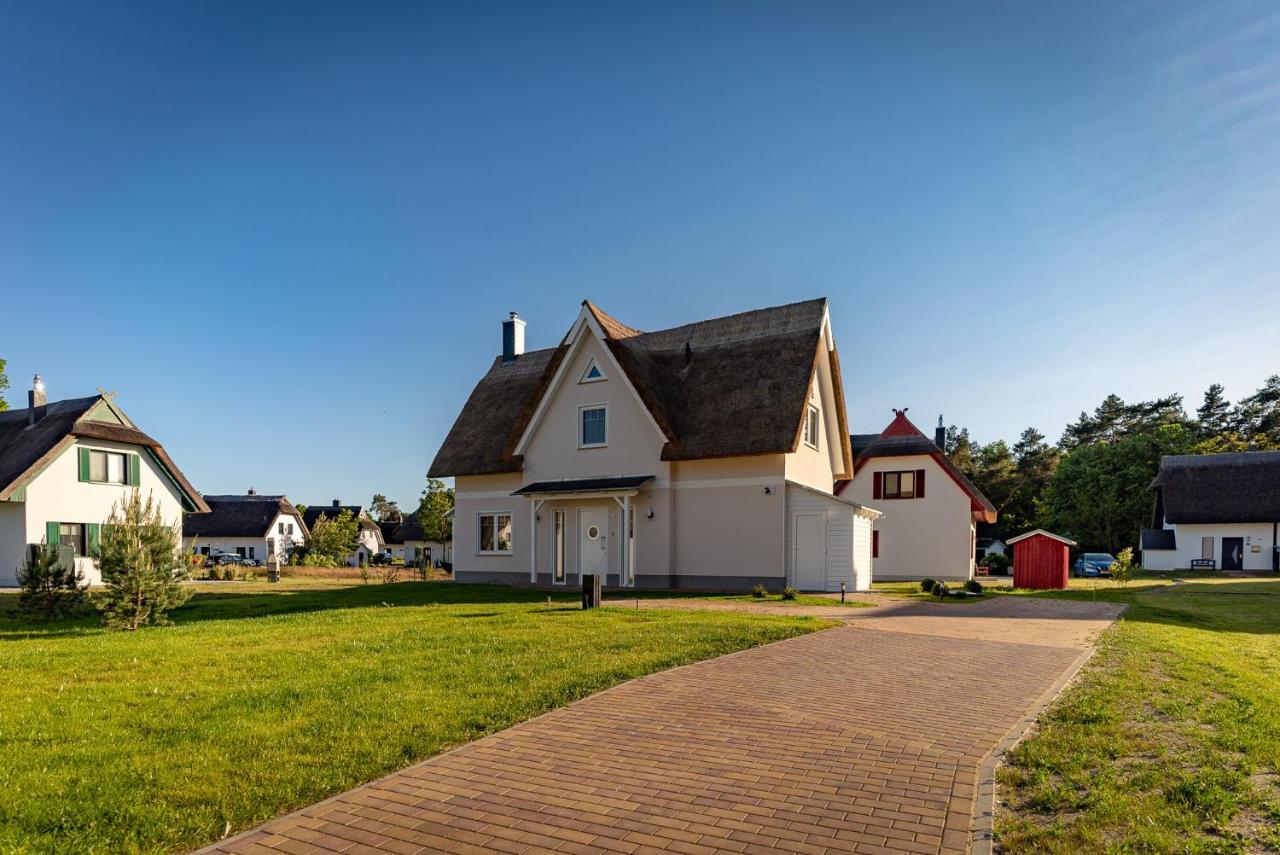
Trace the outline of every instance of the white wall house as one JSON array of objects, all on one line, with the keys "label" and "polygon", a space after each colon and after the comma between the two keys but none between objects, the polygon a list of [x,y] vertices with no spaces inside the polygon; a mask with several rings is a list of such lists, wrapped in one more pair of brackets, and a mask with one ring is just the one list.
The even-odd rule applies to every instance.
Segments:
[{"label": "white wall house", "polygon": [[871,507],[833,495],[834,480],[851,474],[851,458],[839,364],[825,299],[749,312],[649,333],[626,326],[586,301],[569,331],[555,347],[524,353],[524,322],[514,315],[503,323],[503,351],[476,386],[431,466],[431,477],[455,477],[452,569],[456,580],[572,586],[585,574],[600,574],[610,586],[742,590],[761,583],[774,590],[790,585],[810,590],[859,589],[869,584]]},{"label": "white wall house", "polygon": [[395,527],[393,538],[401,552],[401,557],[409,564],[416,564],[425,562],[425,566],[435,567],[451,565],[452,559],[451,543],[444,543],[426,540],[417,513],[405,514],[401,523]]},{"label": "white wall house", "polygon": [[873,504],[884,513],[873,525],[874,580],[917,580],[925,578],[948,581],[963,581],[973,577],[975,569],[976,522],[995,523],[997,513],[989,501],[947,458],[941,447],[944,438],[940,433],[931,441],[907,418],[905,409],[897,410],[891,423],[879,434],[854,435],[851,439],[854,451],[854,477],[837,489],[840,495],[859,503]]},{"label": "white wall house", "polygon": [[376,554],[383,552],[386,547],[382,532],[378,525],[370,516],[365,508],[360,505],[345,506],[338,499],[334,499],[330,505],[318,506],[307,506],[303,517],[307,530],[313,529],[319,519],[323,517],[336,518],[344,510],[350,512],[358,523],[358,544],[356,550],[346,558],[349,566],[357,566],[362,561],[366,562]]},{"label": "white wall house", "polygon": [[203,497],[211,512],[203,514],[188,514],[184,520],[184,541],[189,552],[205,555],[222,552],[234,554],[265,564],[273,557],[281,564],[286,564],[293,549],[306,543],[307,529],[299,512],[284,495],[260,495],[252,491],[244,495],[210,495]]},{"label": "white wall house", "polygon": [[1280,451],[1168,456],[1162,458],[1160,471],[1151,486],[1156,495],[1153,526],[1141,532],[1142,564],[1148,570],[1185,570],[1197,566],[1232,572],[1267,573],[1280,571]]},{"label": "white wall house", "polygon": [[0,587],[17,585],[19,571],[34,545],[56,544],[92,585],[102,582],[96,558],[101,528],[115,507],[123,503],[135,488],[158,504],[162,517],[180,528],[185,513],[209,509],[157,441],[142,433],[106,394],[48,403],[38,375],[28,395],[28,408],[0,412]]}]

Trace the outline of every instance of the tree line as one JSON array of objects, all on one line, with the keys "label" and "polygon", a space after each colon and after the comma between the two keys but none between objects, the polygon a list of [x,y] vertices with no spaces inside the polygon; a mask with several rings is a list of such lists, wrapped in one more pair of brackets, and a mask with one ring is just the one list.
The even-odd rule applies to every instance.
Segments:
[{"label": "tree line", "polygon": [[1085,551],[1114,551],[1137,544],[1141,528],[1150,526],[1155,500],[1149,488],[1164,455],[1280,449],[1280,375],[1271,375],[1259,390],[1233,403],[1226,399],[1223,385],[1211,384],[1194,413],[1185,412],[1183,397],[1177,394],[1130,404],[1112,393],[1091,412],[1082,411],[1078,419],[1067,425],[1054,445],[1035,427],[1027,427],[1012,446],[1002,439],[983,445],[972,440],[967,429],[955,426],[947,428],[945,454],[987,496],[998,512],[997,534],[1006,539],[1037,526],[1074,538]]}]

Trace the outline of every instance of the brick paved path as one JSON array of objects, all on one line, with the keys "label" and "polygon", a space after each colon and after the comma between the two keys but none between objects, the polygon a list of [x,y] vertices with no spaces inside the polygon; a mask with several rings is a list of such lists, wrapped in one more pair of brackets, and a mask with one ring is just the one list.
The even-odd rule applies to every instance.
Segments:
[{"label": "brick paved path", "polygon": [[689,853],[790,851],[963,852],[968,848],[980,764],[995,745],[1081,656],[1080,646],[1000,641],[927,634],[902,628],[875,629],[871,619],[856,619],[847,625],[634,680],[211,846],[208,852],[277,854],[338,852]]}]

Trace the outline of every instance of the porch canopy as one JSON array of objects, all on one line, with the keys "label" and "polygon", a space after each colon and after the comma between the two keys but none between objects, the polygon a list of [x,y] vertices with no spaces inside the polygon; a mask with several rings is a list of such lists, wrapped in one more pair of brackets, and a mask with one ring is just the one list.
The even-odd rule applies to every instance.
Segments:
[{"label": "porch canopy", "polygon": [[622,508],[624,539],[619,577],[622,587],[634,586],[634,542],[632,524],[631,498],[647,483],[655,479],[653,475],[595,477],[536,482],[524,486],[510,495],[524,497],[530,500],[531,543],[530,582],[537,584],[537,512],[545,501],[597,497],[612,497]]}]

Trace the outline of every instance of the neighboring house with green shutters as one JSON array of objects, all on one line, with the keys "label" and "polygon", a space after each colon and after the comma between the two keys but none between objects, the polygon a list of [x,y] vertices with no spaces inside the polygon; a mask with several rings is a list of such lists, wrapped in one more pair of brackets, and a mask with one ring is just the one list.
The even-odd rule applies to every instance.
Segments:
[{"label": "neighboring house with green shutters", "polygon": [[0,412],[0,586],[16,586],[19,569],[32,548],[42,543],[59,544],[93,585],[102,581],[95,557],[101,528],[115,506],[135,487],[158,503],[163,517],[179,526],[186,512],[209,512],[208,505],[172,461],[160,444],[137,428],[106,394],[48,403],[38,375],[28,395],[28,408]]}]

